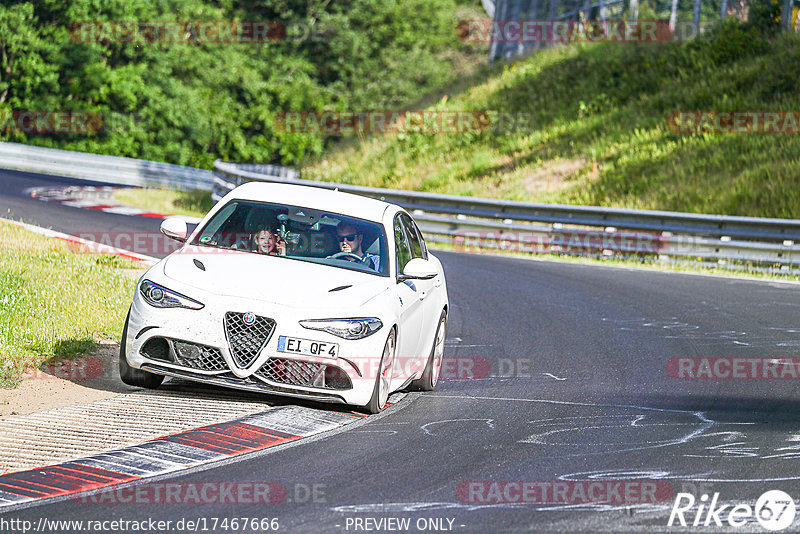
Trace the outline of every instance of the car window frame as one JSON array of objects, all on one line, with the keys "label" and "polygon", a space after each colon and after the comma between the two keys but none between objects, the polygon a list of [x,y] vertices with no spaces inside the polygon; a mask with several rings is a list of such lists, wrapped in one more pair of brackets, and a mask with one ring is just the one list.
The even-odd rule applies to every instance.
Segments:
[{"label": "car window frame", "polygon": [[418,257],[427,260],[428,258],[427,247],[420,231],[412,217],[409,214],[401,212],[399,215],[401,223],[404,227],[407,233],[415,236],[420,248],[420,256],[414,256],[414,251],[412,246],[412,258]]},{"label": "car window frame", "polygon": [[[358,223],[365,223],[381,229],[381,233],[378,237],[380,249],[385,249],[387,261],[390,256],[388,245],[389,241],[384,224],[378,221],[370,220],[329,210],[325,210],[292,204],[284,203],[277,204],[269,201],[239,198],[232,198],[203,224],[198,226],[187,241],[187,246],[198,247],[209,247],[209,245],[199,242],[200,237],[211,224],[222,212],[235,203],[250,203],[263,204],[271,206],[291,208],[301,210],[305,209],[325,213],[335,217],[340,217],[352,220]],[[371,269],[365,270],[348,268],[347,266],[329,263],[324,263],[314,260],[319,258],[307,257],[308,258],[276,255],[271,257],[322,265],[359,273],[363,273],[386,278],[391,276],[391,270],[389,266],[382,272]],[[240,252],[253,254],[253,252],[245,250],[238,250]],[[228,216],[232,215],[236,211],[236,207]],[[383,261],[384,254],[378,255]],[[222,225],[217,225],[216,233]],[[224,250],[237,250],[220,248]]]},{"label": "car window frame", "polygon": [[397,239],[397,233],[396,228],[398,225],[404,239],[403,241],[408,251],[408,258],[406,264],[413,259],[413,252],[409,243],[407,233],[404,225],[400,217],[402,212],[395,214],[393,219],[392,230],[395,243],[395,249],[394,253],[395,257],[395,261],[396,277],[399,278],[403,273],[404,264],[401,269],[400,262],[400,257],[398,248],[400,244]]}]

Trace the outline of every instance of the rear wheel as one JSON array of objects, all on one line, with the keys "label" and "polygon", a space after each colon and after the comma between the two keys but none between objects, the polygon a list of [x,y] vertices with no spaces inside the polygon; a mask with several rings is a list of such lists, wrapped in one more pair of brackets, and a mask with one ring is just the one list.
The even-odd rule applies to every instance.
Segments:
[{"label": "rear wheel", "polygon": [[131,367],[128,363],[126,357],[126,343],[130,310],[125,324],[120,345],[119,366],[120,378],[124,383],[132,386],[153,389],[161,385],[164,379],[164,375],[159,375]]},{"label": "rear wheel", "polygon": [[396,348],[396,332],[393,328],[387,339],[383,352],[379,366],[371,399],[365,408],[368,413],[375,414],[381,412],[388,401],[389,391]]},{"label": "rear wheel", "polygon": [[447,316],[445,310],[443,310],[439,322],[430,355],[427,361],[425,369],[421,378],[417,379],[412,382],[412,387],[424,391],[432,391],[435,387],[440,376],[443,358]]}]

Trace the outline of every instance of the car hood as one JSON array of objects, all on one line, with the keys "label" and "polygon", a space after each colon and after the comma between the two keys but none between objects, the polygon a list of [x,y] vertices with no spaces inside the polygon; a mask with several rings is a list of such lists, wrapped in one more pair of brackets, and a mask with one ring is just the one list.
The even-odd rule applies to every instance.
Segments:
[{"label": "car hood", "polygon": [[361,306],[389,288],[389,278],[298,260],[260,255],[243,252],[218,250],[213,253],[191,253],[180,251],[169,256],[163,263],[164,276],[214,295],[253,299],[293,307],[335,308],[339,309]]}]

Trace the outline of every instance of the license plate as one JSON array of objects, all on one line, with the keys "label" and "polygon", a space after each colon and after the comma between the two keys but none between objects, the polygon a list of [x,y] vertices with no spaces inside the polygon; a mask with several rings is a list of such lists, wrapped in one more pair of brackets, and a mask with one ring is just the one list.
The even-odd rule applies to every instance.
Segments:
[{"label": "license plate", "polygon": [[334,343],[329,343],[284,336],[279,336],[277,350],[280,352],[290,353],[313,356],[330,357],[336,357],[338,354],[338,344]]}]

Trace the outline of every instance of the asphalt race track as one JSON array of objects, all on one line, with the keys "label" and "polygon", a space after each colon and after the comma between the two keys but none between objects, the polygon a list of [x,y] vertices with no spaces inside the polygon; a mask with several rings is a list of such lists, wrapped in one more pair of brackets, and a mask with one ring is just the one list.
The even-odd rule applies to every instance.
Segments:
[{"label": "asphalt race track", "polygon": [[[777,489],[800,498],[800,397],[795,379],[675,379],[675,358],[743,359],[796,358],[800,342],[800,289],[798,285],[474,255],[438,253],[446,269],[451,303],[444,375],[435,393],[412,394],[389,411],[321,438],[242,457],[236,461],[161,479],[157,483],[277,482],[288,489],[285,498],[275,504],[140,504],[116,498],[51,502],[2,514],[6,519],[111,520],[205,520],[206,532],[233,531],[211,523],[226,518],[277,518],[282,531],[326,532],[393,531],[407,519],[410,531],[652,532],[657,531],[765,532],[754,514],[743,516],[741,528],[729,525],[731,508],[739,503],[753,507],[764,492]],[[67,180],[3,171],[0,175],[0,213],[67,233],[90,231],[156,231],[160,221],[95,212],[35,201],[23,195],[23,189]],[[684,514],[688,527],[667,526],[677,493],[691,493],[707,507],[716,493],[721,528],[702,512],[695,527],[696,505]],[[587,494],[604,491],[611,502],[599,502]]]},{"label": "asphalt race track", "polygon": [[54,203],[45,203],[32,198],[25,191],[30,188],[39,187],[81,185],[109,185],[60,177],[52,177],[16,171],[0,170],[0,218],[8,218],[78,236],[82,233],[91,232],[159,232],[160,220],[99,212],[90,212]]}]

